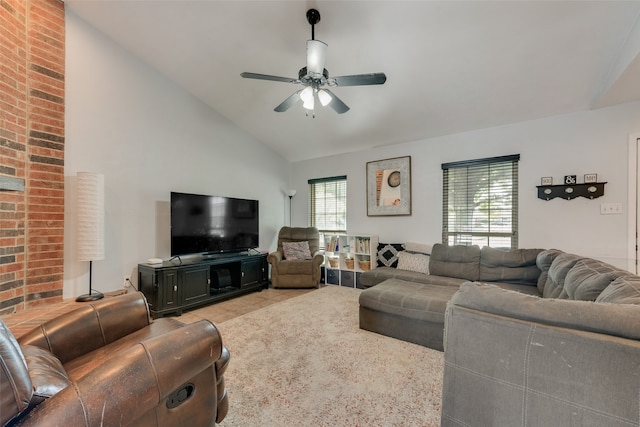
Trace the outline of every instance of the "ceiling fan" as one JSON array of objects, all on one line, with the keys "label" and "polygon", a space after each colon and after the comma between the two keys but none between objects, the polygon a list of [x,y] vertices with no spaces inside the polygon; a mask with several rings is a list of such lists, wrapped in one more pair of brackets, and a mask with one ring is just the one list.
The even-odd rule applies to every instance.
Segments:
[{"label": "ceiling fan", "polygon": [[372,85],[380,85],[385,83],[387,76],[383,73],[376,73],[329,77],[329,73],[324,67],[326,56],[327,44],[319,40],[315,40],[314,27],[320,20],[320,13],[315,9],[309,9],[306,14],[307,20],[312,27],[311,40],[307,41],[306,51],[307,55],[307,65],[299,70],[297,79],[247,72],[240,73],[243,78],[267,80],[296,84],[300,84],[306,88],[297,91],[286,99],[274,109],[277,113],[286,111],[299,101],[303,101],[303,107],[314,112],[313,116],[315,117],[314,107],[318,101],[323,106],[330,106],[339,114],[347,112],[350,108],[332,92],[325,87]]}]

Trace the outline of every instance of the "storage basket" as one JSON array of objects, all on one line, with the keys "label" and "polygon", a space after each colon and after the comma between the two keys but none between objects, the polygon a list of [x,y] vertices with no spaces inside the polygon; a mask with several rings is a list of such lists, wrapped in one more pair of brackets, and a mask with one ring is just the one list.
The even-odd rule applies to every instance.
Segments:
[{"label": "storage basket", "polygon": [[339,264],[339,259],[337,258],[329,258],[328,260],[331,268],[337,268]]},{"label": "storage basket", "polygon": [[354,269],[354,259],[349,259],[347,258],[343,261],[345,261],[345,265],[347,269]]},{"label": "storage basket", "polygon": [[370,261],[368,260],[358,260],[359,266],[362,271],[366,271],[370,270]]}]

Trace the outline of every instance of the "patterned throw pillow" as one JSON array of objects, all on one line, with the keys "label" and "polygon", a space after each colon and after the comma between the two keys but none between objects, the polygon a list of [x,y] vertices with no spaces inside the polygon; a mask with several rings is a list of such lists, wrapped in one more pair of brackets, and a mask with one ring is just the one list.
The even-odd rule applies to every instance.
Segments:
[{"label": "patterned throw pillow", "polygon": [[404,244],[393,244],[379,243],[377,250],[377,267],[391,267],[396,268],[398,261],[398,253],[404,250]]},{"label": "patterned throw pillow", "polygon": [[412,242],[406,242],[405,245],[407,251],[417,253],[422,253],[427,255],[431,255],[432,245]]},{"label": "patterned throw pillow", "polygon": [[427,255],[419,253],[412,253],[407,251],[403,251],[398,254],[398,264],[397,268],[401,270],[405,270],[412,271],[420,273],[429,274],[429,263],[430,257]]},{"label": "patterned throw pillow", "polygon": [[303,241],[299,242],[282,242],[284,256],[286,260],[300,260],[311,259],[311,255],[308,241]]}]

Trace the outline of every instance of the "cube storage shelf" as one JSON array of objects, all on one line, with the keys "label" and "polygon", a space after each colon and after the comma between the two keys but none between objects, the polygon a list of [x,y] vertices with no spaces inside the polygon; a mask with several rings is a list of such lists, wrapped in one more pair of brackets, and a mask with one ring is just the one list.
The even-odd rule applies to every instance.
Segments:
[{"label": "cube storage shelf", "polygon": [[324,241],[325,245],[324,249],[325,259],[323,266],[323,276],[325,284],[330,284],[351,287],[361,288],[359,281],[359,277],[362,272],[367,271],[376,267],[376,258],[378,242],[378,236],[365,234],[347,234],[343,235],[331,234],[324,234]]}]

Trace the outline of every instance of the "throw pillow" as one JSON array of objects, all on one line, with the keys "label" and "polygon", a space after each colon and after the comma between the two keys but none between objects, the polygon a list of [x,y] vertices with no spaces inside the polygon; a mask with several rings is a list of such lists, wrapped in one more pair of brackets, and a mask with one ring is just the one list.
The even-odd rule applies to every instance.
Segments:
[{"label": "throw pillow", "polygon": [[377,249],[377,267],[390,267],[397,268],[398,258],[397,256],[399,252],[404,251],[404,245],[400,244],[395,244],[379,243]]},{"label": "throw pillow", "polygon": [[303,241],[299,242],[284,242],[282,243],[284,255],[285,259],[294,260],[298,260],[311,259],[311,255],[308,241]]},{"label": "throw pillow", "polygon": [[425,274],[429,274],[429,263],[430,257],[427,255],[419,253],[412,253],[407,251],[403,251],[398,254],[398,264],[397,269],[403,270],[412,271]]},{"label": "throw pillow", "polygon": [[412,242],[406,242],[405,246],[407,251],[408,251],[416,253],[422,253],[427,255],[431,255],[432,245]]}]

